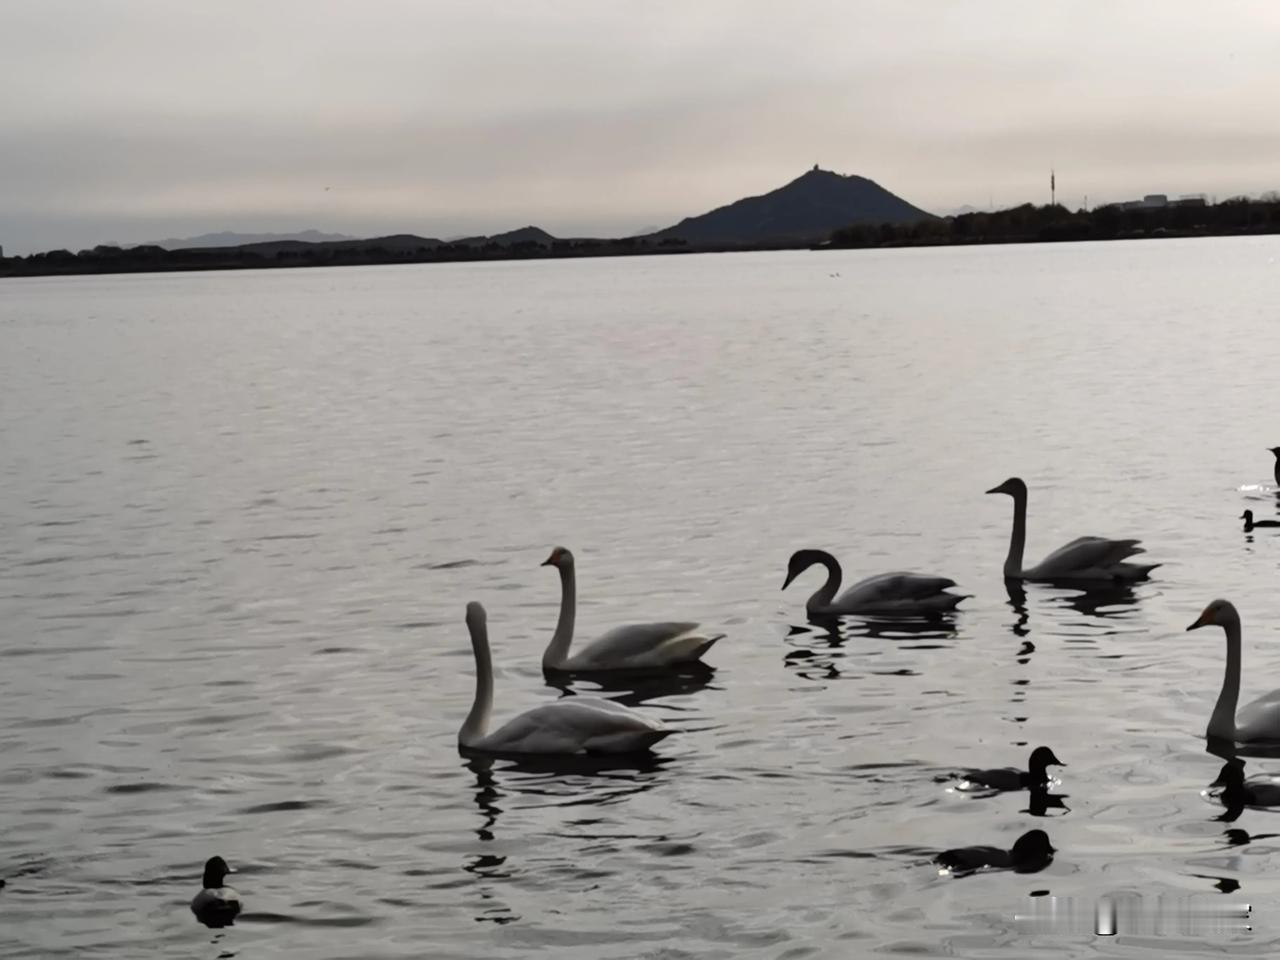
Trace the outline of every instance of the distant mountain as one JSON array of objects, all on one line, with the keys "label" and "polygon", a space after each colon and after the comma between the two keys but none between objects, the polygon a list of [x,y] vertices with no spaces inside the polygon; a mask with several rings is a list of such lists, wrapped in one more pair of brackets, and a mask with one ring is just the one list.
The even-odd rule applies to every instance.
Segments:
[{"label": "distant mountain", "polygon": [[809,241],[826,239],[834,230],[855,224],[908,223],[936,219],[933,215],[914,206],[868,179],[856,175],[844,176],[815,167],[796,179],[764,195],[742,199],[699,216],[687,218],[675,225],[650,235],[654,240],[678,239],[693,243],[744,244],[774,241]]},{"label": "distant mountain", "polygon": [[288,239],[238,244],[216,249],[235,249],[267,256],[282,252],[296,252],[319,249],[339,249],[351,251],[367,251],[377,249],[392,253],[414,253],[423,248],[434,249],[442,245],[442,240],[407,234],[399,234],[365,239],[352,238],[317,242]]},{"label": "distant mountain", "polygon": [[243,246],[248,244],[287,241],[294,241],[312,243],[355,240],[356,238],[347,235],[321,232],[313,229],[299,232],[278,234],[274,233],[249,234],[230,232],[209,233],[189,238],[172,238],[147,244],[129,246],[155,245],[169,250],[182,249]]},{"label": "distant mountain", "polygon": [[451,243],[473,246],[482,246],[492,243],[504,246],[508,246],[519,243],[536,243],[549,247],[557,238],[542,229],[535,226],[526,226],[521,228],[503,233],[489,236],[480,235],[455,238]]},{"label": "distant mountain", "polygon": [[[223,247],[198,246],[173,249],[234,249],[263,256],[274,256],[279,253],[300,253],[304,251],[329,249],[350,252],[380,251],[396,254],[415,254],[447,245],[481,247],[491,244],[507,247],[523,243],[533,243],[548,247],[557,239],[534,225],[496,235],[458,238],[448,241],[409,234],[401,234],[363,239],[345,238],[321,240],[294,239],[291,235],[279,235],[283,238],[230,244]],[[309,231],[298,235],[332,236]],[[245,236],[235,234],[206,236]]]}]

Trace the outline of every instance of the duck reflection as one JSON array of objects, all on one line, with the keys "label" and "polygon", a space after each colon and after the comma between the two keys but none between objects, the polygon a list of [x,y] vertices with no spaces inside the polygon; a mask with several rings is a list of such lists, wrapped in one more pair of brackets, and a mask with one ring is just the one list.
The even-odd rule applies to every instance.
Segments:
[{"label": "duck reflection", "polygon": [[1241,846],[1262,840],[1279,838],[1280,834],[1272,833],[1251,834],[1246,830],[1239,828],[1227,828],[1223,833],[1228,846]]},{"label": "duck reflection", "polygon": [[1194,873],[1187,875],[1196,878],[1214,881],[1213,886],[1220,892],[1226,894],[1236,892],[1240,887],[1239,882],[1233,878],[1202,874]]},{"label": "duck reflection", "polygon": [[[1049,792],[1048,788],[1040,787],[1035,787],[1028,790],[1028,806],[1022,811],[1032,816],[1045,817],[1064,815],[1071,810],[1064,802],[1068,795]],[[1062,814],[1049,813],[1052,810],[1061,810]]]}]

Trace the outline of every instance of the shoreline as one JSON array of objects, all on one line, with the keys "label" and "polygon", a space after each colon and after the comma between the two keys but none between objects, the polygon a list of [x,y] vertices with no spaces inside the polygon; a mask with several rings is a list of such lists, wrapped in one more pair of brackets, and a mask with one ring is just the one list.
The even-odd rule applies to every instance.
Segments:
[{"label": "shoreline", "polygon": [[319,267],[573,259],[783,251],[811,251],[959,247],[1125,240],[1151,240],[1280,235],[1280,218],[1243,229],[1171,229],[1164,227],[1118,231],[1104,235],[1077,230],[1050,229],[1037,232],[946,235],[909,226],[849,228],[820,243],[804,241],[749,245],[627,244],[599,243],[559,249],[543,247],[410,252],[328,249],[289,251],[269,256],[240,248],[198,248],[168,251],[151,246],[132,256],[130,249],[102,255],[92,250],[73,255],[67,251],[0,259],[0,279],[32,277],[251,270],[280,270]]}]

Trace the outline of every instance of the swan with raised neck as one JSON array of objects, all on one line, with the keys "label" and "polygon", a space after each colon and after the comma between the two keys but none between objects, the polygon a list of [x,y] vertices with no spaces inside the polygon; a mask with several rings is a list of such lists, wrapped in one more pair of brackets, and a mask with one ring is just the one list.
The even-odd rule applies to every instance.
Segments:
[{"label": "swan with raised neck", "polygon": [[557,625],[541,659],[544,672],[567,672],[582,673],[639,670],[663,670],[697,663],[724,634],[705,635],[697,622],[660,622],[625,624],[610,630],[571,654],[576,621],[576,565],[573,553],[566,547],[556,546],[542,565],[554,567],[558,571],[561,583],[561,602]]},{"label": "swan with raised neck", "polygon": [[1197,620],[1185,629],[1192,631],[1212,624],[1223,628],[1226,642],[1226,659],[1222,685],[1206,730],[1207,739],[1240,743],[1259,742],[1280,742],[1280,690],[1274,690],[1254,700],[1237,710],[1241,680],[1242,625],[1238,611],[1230,601],[1219,598],[1207,605]]},{"label": "swan with raised neck", "polygon": [[661,722],[613,701],[587,697],[570,696],[531,709],[517,715],[492,732],[488,731],[493,705],[493,671],[488,636],[486,611],[480,603],[473,601],[466,606],[466,623],[470,634],[476,669],[476,684],[472,706],[458,733],[458,747],[464,751],[497,754],[537,754],[628,753],[645,751],[674,731]]},{"label": "swan with raised neck", "polygon": [[1024,567],[1028,489],[1022,478],[1012,477],[985,492],[989,494],[1006,494],[1014,500],[1014,515],[1008,551],[1003,568],[1004,578],[1011,580],[1022,579],[1056,581],[1125,582],[1143,579],[1160,564],[1143,564],[1127,562],[1130,557],[1145,552],[1136,539],[1115,540],[1092,536],[1079,537],[1060,547],[1035,566]]}]

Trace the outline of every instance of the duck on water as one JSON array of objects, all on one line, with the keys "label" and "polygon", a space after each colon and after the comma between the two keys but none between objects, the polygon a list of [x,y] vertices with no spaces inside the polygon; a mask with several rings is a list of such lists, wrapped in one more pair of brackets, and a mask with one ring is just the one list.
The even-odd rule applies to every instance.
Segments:
[{"label": "duck on water", "polygon": [[1051,765],[1066,766],[1048,746],[1040,746],[1031,751],[1026,772],[1012,767],[965,771],[959,789],[983,789],[1001,791],[1014,791],[1031,788],[1041,788],[1047,785],[1051,779],[1046,768]]},{"label": "duck on water", "polygon": [[201,923],[213,929],[232,925],[241,908],[239,893],[225,884],[225,877],[234,871],[221,856],[214,856],[207,861],[204,868],[201,891],[191,901],[192,912]]},{"label": "duck on water", "polygon": [[1056,851],[1044,830],[1035,829],[1023,834],[1008,851],[994,846],[980,845],[946,850],[936,856],[933,861],[954,875],[968,874],[983,868],[1012,870],[1019,873],[1037,872],[1050,864]]},{"label": "duck on water", "polygon": [[1243,531],[1248,532],[1256,528],[1280,528],[1280,521],[1272,520],[1265,520],[1255,521],[1252,509],[1245,509],[1240,518],[1244,522]]}]

